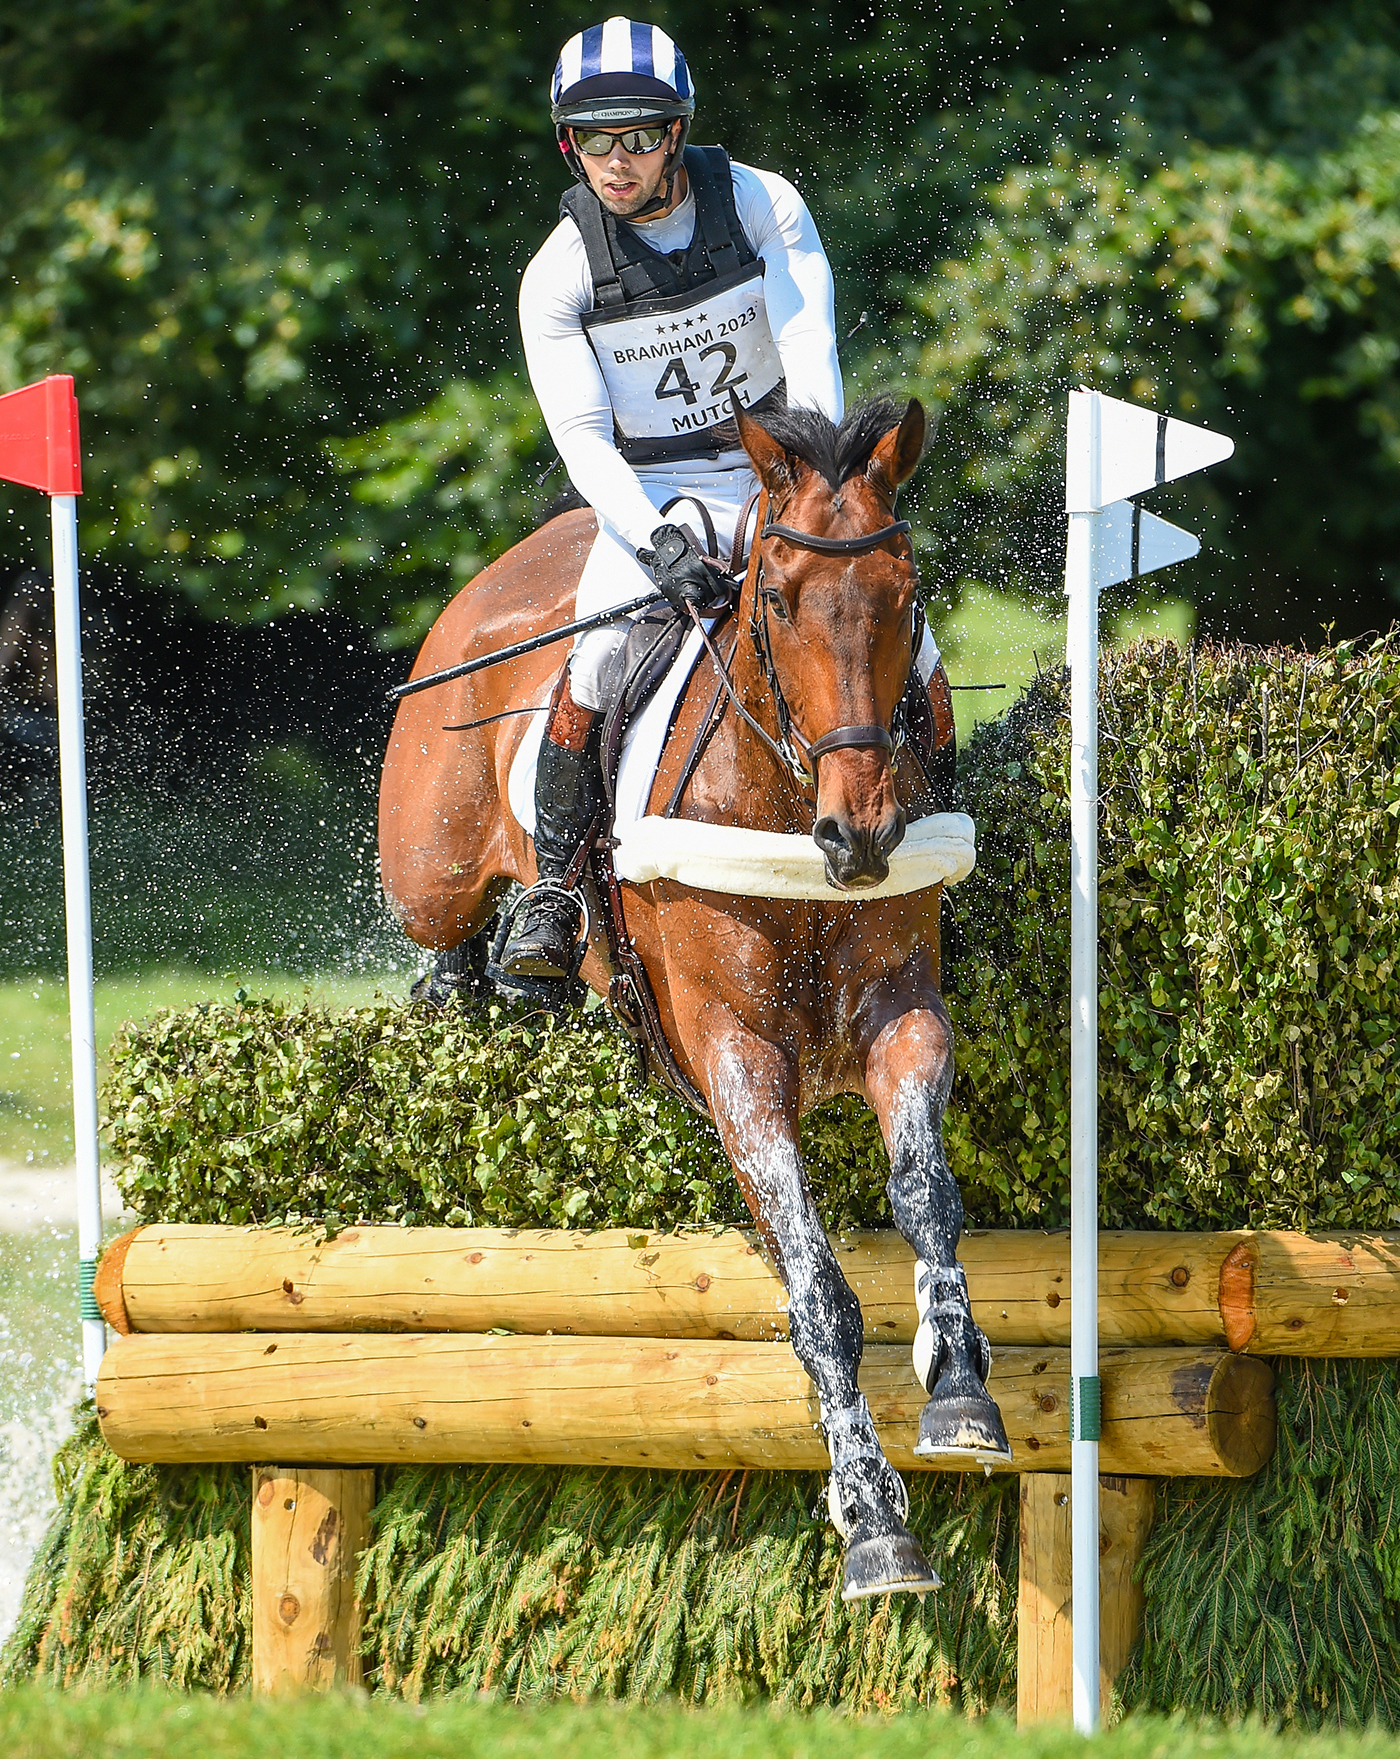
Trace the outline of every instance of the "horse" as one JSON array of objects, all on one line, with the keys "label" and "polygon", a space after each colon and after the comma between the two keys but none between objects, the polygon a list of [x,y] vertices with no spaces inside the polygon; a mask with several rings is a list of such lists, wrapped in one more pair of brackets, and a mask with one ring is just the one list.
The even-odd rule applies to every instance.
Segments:
[{"label": "horse", "polygon": [[[648,974],[673,1060],[707,1107],[762,1239],[788,1289],[790,1345],[816,1387],[829,1456],[828,1509],[844,1545],[842,1598],[931,1589],[939,1580],[906,1524],[908,1493],[882,1448],[858,1385],[863,1319],[814,1206],[799,1151],[799,1117],[830,1096],[854,1091],[873,1106],[890,1156],[888,1194],[897,1227],[916,1253],[916,1372],[927,1394],[916,1451],[954,1465],[1011,1460],[999,1411],[985,1388],[991,1353],[971,1314],[964,1272],[956,1259],[964,1208],[942,1144],[942,1119],[953,1076],[953,1033],[939,987],[939,887],[861,902],[860,892],[884,880],[922,782],[893,759],[891,725],[913,666],[918,577],[907,522],[895,521],[895,499],[925,450],[924,408],[871,401],[837,423],[811,410],[734,417],[767,506],[740,596],[730,674],[734,700],[693,762],[721,655],[702,656],[685,692],[651,792],[652,813],[683,783],[678,817],[815,838],[832,892],[830,901],[771,900],[698,890],[668,879],[625,885],[626,926]],[[548,649],[401,700],[384,760],[379,827],[382,886],[409,937],[461,971],[509,883],[535,880],[532,844],[507,807],[507,775],[532,709],[546,701],[561,661]],[[589,511],[554,517],[460,590],[428,635],[412,672],[418,678],[564,622],[595,527]],[[580,975],[600,995],[608,992],[607,950],[594,933]]]}]

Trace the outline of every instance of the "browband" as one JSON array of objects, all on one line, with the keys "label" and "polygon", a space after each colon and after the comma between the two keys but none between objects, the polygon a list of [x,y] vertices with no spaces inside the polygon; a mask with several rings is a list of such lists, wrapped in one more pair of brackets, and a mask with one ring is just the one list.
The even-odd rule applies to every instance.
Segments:
[{"label": "browband", "polygon": [[846,539],[834,539],[807,533],[785,525],[771,522],[765,524],[761,533],[761,538],[776,536],[801,546],[826,554],[854,554],[866,552],[895,536],[907,534],[912,530],[910,520],[899,520],[874,533]]}]

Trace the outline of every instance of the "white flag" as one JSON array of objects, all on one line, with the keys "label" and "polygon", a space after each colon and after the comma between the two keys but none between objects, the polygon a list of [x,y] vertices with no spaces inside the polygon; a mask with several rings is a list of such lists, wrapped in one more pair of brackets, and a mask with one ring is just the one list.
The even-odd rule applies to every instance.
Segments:
[{"label": "white flag", "polygon": [[1121,500],[1105,508],[1093,526],[1094,579],[1100,590],[1198,555],[1201,541],[1194,535],[1155,516],[1131,501]]},{"label": "white flag", "polygon": [[[1232,456],[1235,443],[1223,435],[1102,394],[1082,389],[1070,395],[1067,446],[1066,509],[1070,513],[1094,512],[1171,480],[1184,477]],[[1099,462],[1096,483],[1093,465],[1096,449]],[[1097,449],[1094,444],[1094,423],[1098,423]]]}]

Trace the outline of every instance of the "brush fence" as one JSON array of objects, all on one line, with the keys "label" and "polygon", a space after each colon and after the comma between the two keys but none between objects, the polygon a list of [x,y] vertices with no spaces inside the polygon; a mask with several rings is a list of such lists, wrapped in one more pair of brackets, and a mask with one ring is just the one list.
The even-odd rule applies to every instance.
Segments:
[{"label": "brush fence", "polygon": [[[785,1291],[754,1237],[734,1230],[677,1233],[351,1228],[328,1240],[295,1231],[156,1224],[114,1241],[99,1266],[95,1294],[117,1337],[104,1358],[95,1396],[103,1434],[120,1458],[146,1462],[246,1461],[253,1465],[254,1674],[258,1690],[318,1687],[358,1677],[354,1559],[367,1531],[376,1463],[507,1462],[690,1469],[824,1469],[816,1395],[786,1344]],[[1156,1476],[1246,1477],[1269,1460],[1276,1440],[1272,1373],[1263,1356],[1400,1356],[1400,1238],[1240,1232],[1217,1234],[1108,1233],[1100,1237],[1103,1517],[1103,1662],[1106,1688],[1125,1664],[1141,1619],[1141,1593],[1132,1579],[1151,1521]],[[976,1231],[961,1241],[974,1313],[996,1349],[991,1380],[1022,1477],[1018,1693],[1023,1720],[1065,1717],[1069,1704],[1069,1236]],[[951,1466],[912,1454],[924,1393],[912,1374],[913,1257],[895,1233],[836,1235],[832,1241],[866,1316],[862,1384],[892,1461],[904,1472]]]}]

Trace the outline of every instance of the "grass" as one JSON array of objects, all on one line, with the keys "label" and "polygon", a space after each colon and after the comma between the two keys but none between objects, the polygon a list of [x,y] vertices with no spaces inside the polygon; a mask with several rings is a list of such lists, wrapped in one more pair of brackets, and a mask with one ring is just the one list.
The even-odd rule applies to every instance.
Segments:
[{"label": "grass", "polygon": [[569,1759],[839,1759],[1054,1759],[1089,1753],[1108,1759],[1248,1759],[1268,1753],[1282,1759],[1395,1759],[1400,1743],[1381,1733],[1278,1734],[1258,1725],[1228,1727],[1178,1718],[1134,1717],[1090,1741],[1058,1726],[1019,1731],[998,1715],[975,1723],[948,1714],[914,1713],[881,1721],[739,1709],[628,1708],[563,1704],[527,1710],[479,1700],[441,1700],[420,1706],[356,1695],[259,1702],[143,1691],[63,1695],[26,1687],[0,1693],[0,1745],[17,1759],[71,1759],[99,1752],[117,1759],[160,1759],[197,1752],[204,1759],[264,1759],[268,1753],[296,1753],[299,1759],[535,1759],[566,1753]]},{"label": "grass", "polygon": [[[933,609],[933,623],[952,685],[1005,684],[1005,690],[954,689],[954,706],[959,742],[968,740],[975,724],[1004,714],[1039,668],[1060,664],[1064,657],[1065,621],[1062,605],[1036,607],[976,583],[965,590],[955,610],[946,616]],[[1142,638],[1171,639],[1183,645],[1191,639],[1195,608],[1183,601],[1140,599],[1116,609],[1111,599],[1104,606],[1104,630],[1109,643],[1120,647]]]},{"label": "grass", "polygon": [[[61,979],[37,975],[0,980],[0,1161],[62,1165],[72,1157],[72,1138],[67,986]],[[288,973],[214,973],[196,970],[160,969],[141,975],[115,976],[98,982],[95,999],[96,1036],[100,1054],[124,1021],[144,1018],[164,1007],[181,1008],[212,998],[228,999],[240,985],[259,995],[282,998],[309,996],[332,1005],[350,1006],[371,999],[375,993],[403,994],[410,976],[328,975],[307,979]]]}]

